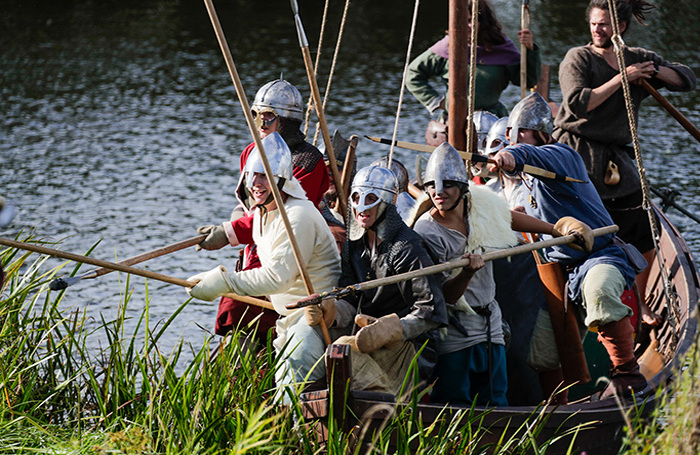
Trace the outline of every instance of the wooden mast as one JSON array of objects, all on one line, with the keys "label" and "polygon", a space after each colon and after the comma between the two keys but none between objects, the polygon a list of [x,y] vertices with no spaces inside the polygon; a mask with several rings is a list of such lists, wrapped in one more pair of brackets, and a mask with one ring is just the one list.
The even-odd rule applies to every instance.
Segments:
[{"label": "wooden mast", "polygon": [[468,24],[468,17],[469,9],[466,0],[449,0],[449,50],[448,69],[449,73],[448,86],[448,142],[458,150],[467,150],[466,143],[467,96],[468,92],[468,67],[467,63],[469,58],[467,45],[469,33]]}]

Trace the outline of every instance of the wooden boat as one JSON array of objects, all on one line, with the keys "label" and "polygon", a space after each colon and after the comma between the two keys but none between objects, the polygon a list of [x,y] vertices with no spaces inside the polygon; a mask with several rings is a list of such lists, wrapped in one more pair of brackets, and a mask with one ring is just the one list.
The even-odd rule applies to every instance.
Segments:
[{"label": "wooden boat", "polygon": [[[547,415],[537,439],[545,441],[579,426],[584,428],[580,433],[567,435],[556,441],[547,453],[565,453],[572,441],[577,453],[600,454],[616,454],[624,438],[625,413],[630,412],[642,416],[648,416],[657,404],[657,388],[665,385],[679,364],[680,359],[693,343],[697,329],[697,320],[691,316],[700,296],[700,278],[690,252],[684,240],[662,212],[658,211],[661,232],[660,251],[669,274],[673,303],[667,306],[664,288],[664,280],[657,264],[653,266],[647,290],[651,309],[664,316],[664,321],[656,330],[656,338],[642,334],[637,340],[636,352],[640,359],[640,365],[648,377],[649,387],[619,404],[614,398],[593,402],[590,397],[575,403],[546,409]],[[357,443],[367,444],[374,430],[383,425],[391,409],[408,404],[395,401],[392,395],[362,391],[350,391],[346,401],[345,391],[350,379],[351,350],[345,345],[330,345],[326,354],[326,362],[329,387],[322,390],[301,393],[300,400],[304,417],[316,422],[319,436],[323,440],[327,435],[330,416],[345,416],[335,419],[338,427],[347,430],[366,427],[366,438]],[[538,410],[538,406],[509,406],[489,409],[474,407],[471,415],[481,414],[478,425],[485,431],[479,444],[495,443],[504,435],[508,438]],[[440,404],[418,403],[416,409],[426,427],[438,418],[449,420],[458,412],[468,416],[470,408],[446,406]]]}]

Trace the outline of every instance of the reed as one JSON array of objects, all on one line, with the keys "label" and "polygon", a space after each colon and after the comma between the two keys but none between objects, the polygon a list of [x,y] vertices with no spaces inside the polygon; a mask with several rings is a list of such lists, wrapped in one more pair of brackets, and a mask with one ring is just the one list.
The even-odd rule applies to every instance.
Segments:
[{"label": "reed", "polygon": [[274,403],[275,390],[274,373],[279,366],[269,339],[265,348],[251,348],[246,326],[234,331],[212,357],[213,336],[203,333],[203,342],[197,348],[181,340],[170,353],[160,351],[160,340],[189,301],[183,302],[166,321],[150,321],[150,299],[147,283],[144,302],[133,302],[133,284],[128,276],[121,284],[119,310],[114,318],[95,321],[63,292],[50,291],[47,285],[64,265],[45,271],[47,258],[33,253],[23,254],[12,248],[0,250],[0,260],[8,276],[0,297],[0,446],[7,453],[219,453],[264,454],[363,453],[367,447],[357,444],[359,436],[370,438],[369,453],[528,453],[543,454],[554,440],[539,442],[538,433],[548,414],[541,408],[510,437],[488,447],[480,445],[482,413],[471,410],[443,417],[424,427],[415,406],[429,390],[415,388],[415,367],[404,385],[404,405],[386,410],[386,418],[380,428],[344,432],[331,420],[326,444],[316,443],[314,422],[304,421],[297,401],[283,408]]}]

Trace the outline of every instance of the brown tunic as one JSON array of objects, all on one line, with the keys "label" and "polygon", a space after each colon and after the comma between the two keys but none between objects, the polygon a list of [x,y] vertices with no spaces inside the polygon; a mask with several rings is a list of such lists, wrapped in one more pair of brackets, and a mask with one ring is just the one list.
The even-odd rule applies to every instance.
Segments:
[{"label": "brown tunic", "polygon": [[[555,127],[554,136],[557,140],[570,146],[581,155],[592,182],[603,200],[626,196],[640,190],[639,175],[635,164],[628,151],[632,140],[626,112],[623,89],[619,89],[599,106],[588,113],[587,108],[592,89],[603,85],[618,73],[589,44],[568,50],[559,70],[559,80],[563,96],[562,104],[554,123]],[[653,52],[640,48],[625,48],[624,58],[626,65],[653,60],[657,65],[669,67],[678,73],[684,82],[681,86],[672,86],[652,77],[649,83],[656,88],[665,87],[672,91],[689,91],[695,89],[696,79],[691,69],[684,65],[666,61]],[[631,84],[630,89],[636,123],[642,100],[649,95],[640,85]],[[619,167],[621,181],[615,186],[606,185],[603,181],[607,165],[611,160]]]}]

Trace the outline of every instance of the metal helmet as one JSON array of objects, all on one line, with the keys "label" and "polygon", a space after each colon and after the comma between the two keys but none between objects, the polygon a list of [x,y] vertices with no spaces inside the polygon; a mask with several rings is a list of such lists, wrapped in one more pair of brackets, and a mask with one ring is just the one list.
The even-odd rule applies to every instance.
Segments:
[{"label": "metal helmet", "polygon": [[298,89],[288,82],[280,77],[280,79],[269,82],[260,88],[257,92],[255,96],[254,102],[251,108],[254,114],[266,110],[273,110],[281,117],[302,121],[303,120],[304,104],[302,97]]},{"label": "metal helmet", "polygon": [[473,114],[473,121],[476,131],[478,143],[477,149],[480,154],[484,154],[486,148],[487,136],[492,126],[498,119],[498,117],[490,112],[486,111],[475,111]]},{"label": "metal helmet", "polygon": [[508,141],[506,137],[506,131],[509,117],[506,116],[497,120],[490,129],[486,141],[485,155],[491,155],[496,153],[508,145]]},{"label": "metal helmet", "polygon": [[469,179],[464,162],[458,151],[448,143],[444,142],[434,150],[428,162],[423,176],[423,180],[426,185],[431,183],[435,185],[436,192],[440,193],[444,190],[443,181],[451,181],[463,184],[465,188],[468,187]]},{"label": "metal helmet", "polygon": [[[279,133],[275,132],[262,139],[262,143],[273,175],[279,179],[290,180],[293,175],[293,169],[291,151]],[[250,188],[253,183],[253,173],[265,173],[263,163],[257,146],[255,146],[248,157],[243,172],[245,175],[246,186]]]},{"label": "metal helmet", "polygon": [[512,142],[517,142],[518,132],[521,129],[528,129],[542,132],[551,135],[553,130],[553,121],[551,109],[544,98],[538,92],[533,92],[515,105],[508,119],[507,128],[511,128],[510,137]]},{"label": "metal helmet", "polygon": [[[363,212],[383,202],[387,204],[394,204],[398,193],[398,182],[396,177],[392,171],[386,168],[377,166],[369,166],[359,170],[352,183],[350,201],[353,208],[358,212]],[[370,194],[377,196],[377,201],[368,202],[367,199]]]},{"label": "metal helmet", "polygon": [[370,163],[370,166],[377,166],[385,168],[389,168],[394,174],[396,176],[398,183],[398,192],[401,193],[408,191],[409,176],[407,171],[404,165],[399,161],[392,157],[392,162],[390,169],[388,166],[389,157],[387,156]]}]

